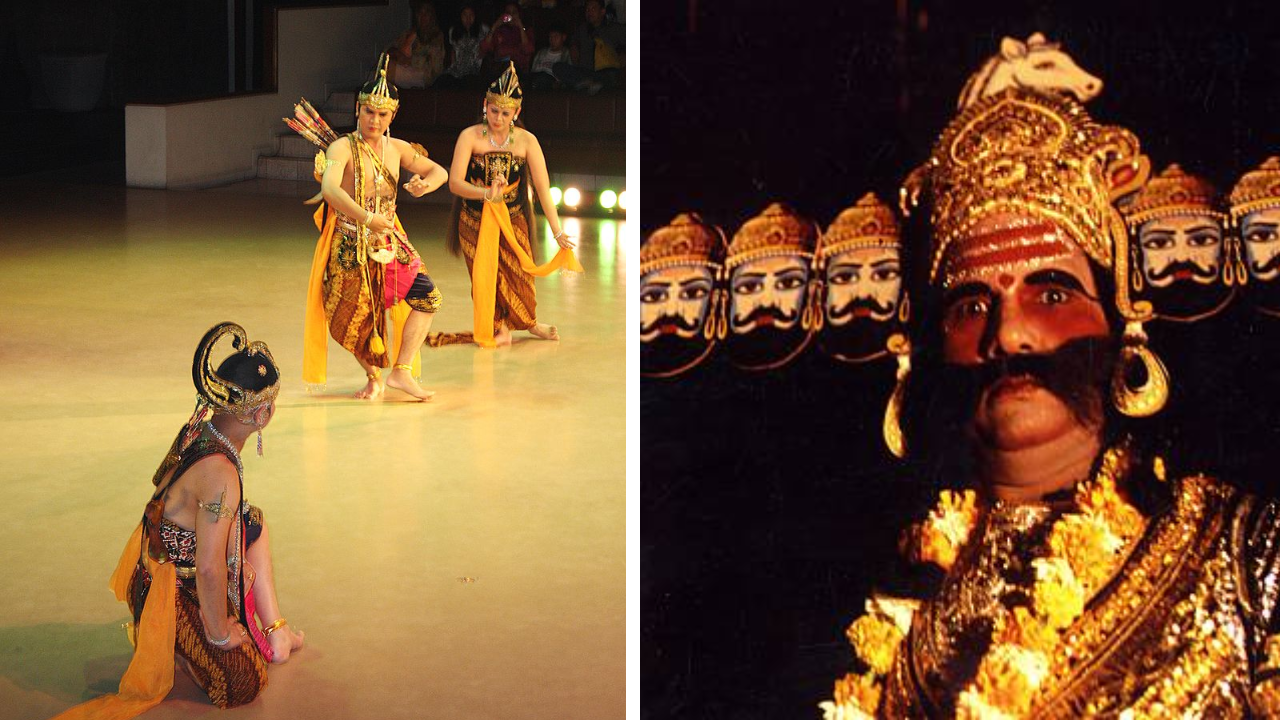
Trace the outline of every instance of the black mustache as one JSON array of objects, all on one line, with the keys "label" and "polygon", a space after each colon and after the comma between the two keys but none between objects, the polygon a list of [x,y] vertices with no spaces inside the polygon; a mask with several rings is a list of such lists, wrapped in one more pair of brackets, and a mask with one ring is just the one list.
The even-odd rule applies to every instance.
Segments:
[{"label": "black mustache", "polygon": [[1171,263],[1159,272],[1154,271],[1150,274],[1153,280],[1160,280],[1173,275],[1178,272],[1184,270],[1191,272],[1194,276],[1209,279],[1216,277],[1218,271],[1211,269],[1206,269],[1193,262],[1187,261],[1176,261]]},{"label": "black mustache", "polygon": [[1092,424],[1100,421],[1102,392],[1109,381],[1117,357],[1115,341],[1110,336],[1075,338],[1049,353],[1015,355],[991,360],[975,365],[943,363],[939,377],[938,391],[958,394],[969,415],[988,389],[1003,380],[1026,376],[1065,402],[1080,421]]},{"label": "black mustache", "polygon": [[695,322],[686,322],[682,315],[666,315],[659,317],[647,331],[659,330],[667,326],[673,326],[681,330],[696,331],[700,326]]},{"label": "black mustache", "polygon": [[832,319],[838,319],[850,315],[856,308],[863,308],[878,314],[888,314],[893,310],[893,306],[889,304],[882,305],[873,298],[856,298],[845,305],[831,311],[831,315]]},{"label": "black mustache", "polygon": [[734,327],[742,327],[750,325],[762,318],[766,316],[771,316],[775,322],[787,322],[795,320],[799,315],[799,311],[788,314],[773,306],[760,306],[755,309],[744,319],[740,321],[736,319],[734,321]]},{"label": "black mustache", "polygon": [[1265,263],[1261,265],[1254,263],[1252,265],[1254,272],[1259,274],[1268,272],[1277,268],[1280,267],[1280,252],[1271,258]]}]

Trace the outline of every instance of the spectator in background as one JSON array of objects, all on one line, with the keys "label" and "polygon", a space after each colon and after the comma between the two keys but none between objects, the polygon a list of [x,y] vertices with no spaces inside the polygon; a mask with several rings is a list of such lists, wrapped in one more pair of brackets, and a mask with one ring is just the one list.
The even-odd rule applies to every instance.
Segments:
[{"label": "spectator in background", "polygon": [[459,12],[458,23],[450,28],[448,35],[450,63],[444,74],[437,82],[441,84],[457,85],[466,78],[479,78],[481,67],[481,42],[489,33],[490,27],[478,22],[475,6],[465,3]]},{"label": "spectator in background", "polygon": [[579,27],[570,50],[574,57],[572,63],[558,63],[554,69],[555,76],[563,83],[576,89],[594,92],[600,89],[597,85],[613,88],[621,87],[623,61],[625,54],[625,27],[606,18],[603,0],[587,0],[584,7],[585,21]]},{"label": "spectator in background", "polygon": [[526,27],[521,17],[519,3],[509,2],[503,6],[503,14],[498,17],[489,33],[481,42],[480,47],[483,60],[483,72],[486,77],[494,77],[501,73],[510,62],[514,63],[519,72],[527,71],[534,51],[533,34]]},{"label": "spectator in background", "polygon": [[533,89],[548,89],[560,86],[554,72],[554,67],[559,63],[571,61],[571,53],[566,44],[567,34],[560,26],[553,26],[548,33],[549,46],[539,50],[533,58],[528,86]]},{"label": "spectator in background", "polygon": [[445,63],[445,38],[440,28],[434,6],[429,1],[423,0],[412,5],[412,27],[402,35],[388,51],[392,61],[388,70],[388,80],[400,88],[419,88],[431,86],[444,71]]}]

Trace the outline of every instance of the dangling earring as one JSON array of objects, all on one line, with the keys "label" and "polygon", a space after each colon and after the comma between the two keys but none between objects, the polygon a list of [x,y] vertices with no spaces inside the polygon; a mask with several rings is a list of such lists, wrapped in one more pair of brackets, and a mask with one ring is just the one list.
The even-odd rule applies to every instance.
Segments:
[{"label": "dangling earring", "polygon": [[[1147,417],[1160,411],[1167,402],[1169,394],[1169,374],[1161,361],[1146,345],[1148,339],[1142,327],[1141,321],[1131,320],[1126,323],[1123,338],[1123,346],[1111,381],[1112,401],[1119,412],[1130,417]],[[1131,387],[1127,378],[1135,362],[1140,363],[1145,377],[1139,387]]]},{"label": "dangling earring", "polygon": [[714,341],[716,337],[718,310],[723,294],[723,290],[719,288],[715,288],[712,292],[707,314],[704,320],[704,324],[702,332],[704,339],[708,341]]},{"label": "dangling earring", "polygon": [[910,307],[909,296],[904,292],[901,297],[901,302],[899,306],[898,317],[900,323],[905,324],[910,320]]},{"label": "dangling earring", "polygon": [[1144,287],[1143,276],[1136,246],[1131,246],[1131,251],[1132,261],[1130,266],[1130,270],[1132,281],[1132,286],[1135,292],[1142,292]]},{"label": "dangling earring", "polygon": [[262,430],[260,427],[257,432],[257,456],[263,456],[263,437]]},{"label": "dangling earring", "polygon": [[1238,238],[1231,238],[1231,245],[1233,252],[1237,285],[1242,286],[1246,285],[1249,277],[1247,267],[1244,261],[1244,252],[1242,240]]},{"label": "dangling earring", "polygon": [[910,342],[903,334],[895,333],[887,340],[886,348],[897,357],[896,383],[885,410],[882,428],[883,438],[890,453],[897,458],[904,458],[906,449],[901,424],[902,408],[906,381],[910,372]]}]

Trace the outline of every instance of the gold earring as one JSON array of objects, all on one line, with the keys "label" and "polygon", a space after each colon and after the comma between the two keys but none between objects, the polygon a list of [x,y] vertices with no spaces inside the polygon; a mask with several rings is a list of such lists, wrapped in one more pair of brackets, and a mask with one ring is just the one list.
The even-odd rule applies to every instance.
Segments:
[{"label": "gold earring", "polygon": [[899,306],[898,318],[900,323],[905,324],[910,320],[910,305],[909,296],[904,292],[901,297],[901,302]]},{"label": "gold earring", "polygon": [[1131,270],[1132,285],[1135,292],[1141,292],[1144,286],[1142,270],[1136,246],[1131,246],[1131,253],[1132,257]]},{"label": "gold earring", "polygon": [[896,356],[897,366],[895,386],[886,407],[882,428],[883,438],[890,453],[899,459],[905,456],[905,442],[901,426],[902,405],[905,392],[905,384],[910,372],[910,341],[903,335],[895,332],[886,343],[887,349]]},{"label": "gold earring", "polygon": [[[1141,321],[1130,320],[1126,323],[1123,339],[1123,346],[1111,381],[1112,401],[1119,412],[1130,417],[1147,417],[1160,411],[1167,402],[1169,394],[1169,375],[1163,363],[1146,345],[1148,338],[1143,330]],[[1135,361],[1141,364],[1145,378],[1138,387],[1130,387],[1127,377]]]},{"label": "gold earring", "polygon": [[1232,244],[1235,266],[1236,282],[1238,286],[1243,286],[1247,284],[1249,278],[1247,267],[1244,261],[1244,251],[1242,239],[1237,238],[1232,238]]}]

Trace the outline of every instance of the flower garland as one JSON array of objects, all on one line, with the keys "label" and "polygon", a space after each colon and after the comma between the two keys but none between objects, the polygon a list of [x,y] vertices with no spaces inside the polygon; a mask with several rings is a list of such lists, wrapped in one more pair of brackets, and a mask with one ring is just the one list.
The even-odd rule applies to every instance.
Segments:
[{"label": "flower garland", "polygon": [[[1074,511],[1062,515],[1050,529],[1047,555],[1031,561],[1036,576],[1026,602],[1013,607],[996,619],[991,645],[980,662],[976,676],[958,696],[955,715],[959,720],[1015,718],[1029,714],[1035,694],[1049,674],[1051,657],[1065,630],[1083,614],[1085,602],[1112,576],[1145,526],[1145,519],[1119,492],[1118,481],[1128,473],[1133,457],[1126,443],[1106,451],[1095,478],[1076,486]],[[859,659],[870,669],[862,674],[850,673],[836,681],[832,700],[819,703],[826,720],[849,720],[873,717],[879,704],[881,689],[897,650],[908,633],[917,602],[875,596],[866,603],[866,613],[853,622],[846,633]],[[949,571],[980,518],[975,491],[945,491],[916,534],[918,556]]]}]

